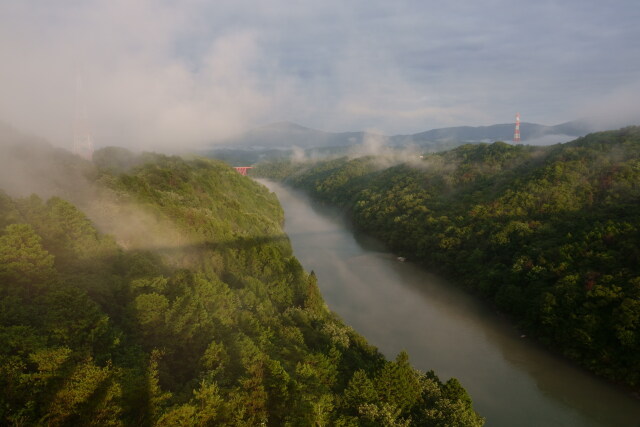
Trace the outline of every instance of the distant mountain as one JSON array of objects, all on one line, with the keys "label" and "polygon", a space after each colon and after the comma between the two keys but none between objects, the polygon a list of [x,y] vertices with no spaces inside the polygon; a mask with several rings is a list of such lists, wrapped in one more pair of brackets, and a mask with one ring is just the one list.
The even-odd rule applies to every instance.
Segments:
[{"label": "distant mountain", "polygon": [[[487,126],[479,126],[475,127],[467,126],[452,127],[435,129],[410,135],[398,135],[390,138],[394,145],[399,145],[411,142],[415,143],[428,142],[464,141],[469,142],[478,142],[509,141],[513,139],[514,131],[514,123],[506,123]],[[553,126],[549,126],[532,123],[524,122],[520,124],[521,137],[523,142],[532,141],[545,137],[555,135],[569,137],[576,137],[583,136],[594,130],[582,122],[574,121]]]},{"label": "distant mountain", "polygon": [[[237,149],[289,149],[295,146],[302,148],[348,147],[360,144],[368,137],[373,137],[390,145],[399,146],[410,144],[417,144],[423,146],[440,146],[444,143],[469,142],[491,142],[499,140],[506,141],[512,140],[514,131],[514,124],[510,123],[476,127],[464,126],[434,129],[414,134],[389,136],[364,132],[329,132],[313,129],[289,122],[278,122],[253,129],[238,136],[227,140],[216,146]],[[521,123],[521,129],[522,141],[535,143],[536,139],[552,136],[563,136],[564,140],[585,135],[594,130],[581,122],[575,121],[552,126],[548,126],[532,123]]]},{"label": "distant mountain", "polygon": [[360,144],[367,133],[365,132],[341,132],[339,133],[327,132],[309,128],[290,122],[278,122],[253,129],[234,138],[224,141],[221,145],[226,147],[241,148],[289,148],[296,146],[301,148],[347,146]]}]

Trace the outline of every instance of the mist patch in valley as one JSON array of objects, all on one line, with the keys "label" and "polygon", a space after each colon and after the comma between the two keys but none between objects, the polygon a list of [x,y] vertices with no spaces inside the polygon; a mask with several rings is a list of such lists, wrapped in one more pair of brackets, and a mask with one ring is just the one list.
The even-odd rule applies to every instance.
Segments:
[{"label": "mist patch in valley", "polygon": [[[14,198],[25,198],[34,194],[45,200],[55,196],[73,203],[90,219],[100,232],[113,236],[116,241],[124,250],[153,250],[185,247],[196,243],[193,238],[185,235],[169,220],[148,209],[128,196],[114,191],[102,179],[111,179],[111,175],[102,175],[99,169],[91,162],[60,148],[55,147],[38,137],[22,133],[8,125],[0,125],[0,190]],[[117,148],[110,151],[119,151],[123,160],[128,159],[129,165],[122,162],[119,173],[136,163],[136,154]]]}]

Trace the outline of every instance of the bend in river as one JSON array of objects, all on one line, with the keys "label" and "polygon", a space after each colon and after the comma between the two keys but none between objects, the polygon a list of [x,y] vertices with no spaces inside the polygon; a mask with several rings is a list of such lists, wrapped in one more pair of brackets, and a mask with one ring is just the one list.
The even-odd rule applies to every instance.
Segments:
[{"label": "bend in river", "polygon": [[525,338],[507,322],[473,297],[435,277],[414,264],[398,262],[395,256],[380,247],[356,239],[341,215],[334,209],[319,206],[303,193],[270,181],[258,180],[278,195],[285,212],[285,230],[291,241],[296,256],[307,270],[314,270],[318,278],[318,284],[329,307],[388,357],[393,358],[402,350],[407,350],[413,365],[422,370],[434,370],[444,381],[452,376],[458,378],[472,397],[475,409],[486,418],[489,426],[640,426],[640,400],[634,399],[629,393],[603,381],[540,348]]}]

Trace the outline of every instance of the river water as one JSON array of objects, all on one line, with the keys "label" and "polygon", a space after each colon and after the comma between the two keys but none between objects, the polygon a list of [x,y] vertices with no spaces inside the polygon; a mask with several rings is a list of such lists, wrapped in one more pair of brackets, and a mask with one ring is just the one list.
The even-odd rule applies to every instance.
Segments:
[{"label": "river water", "polygon": [[307,270],[315,270],[320,289],[329,307],[390,359],[403,349],[408,351],[412,364],[422,371],[433,369],[442,380],[457,377],[472,397],[475,409],[486,418],[488,426],[640,426],[640,401],[627,392],[595,377],[537,346],[480,301],[409,262],[400,262],[380,245],[366,238],[356,238],[345,220],[336,210],[316,204],[303,193],[273,182],[258,180],[277,195],[285,211],[285,231],[289,236],[296,256]]}]

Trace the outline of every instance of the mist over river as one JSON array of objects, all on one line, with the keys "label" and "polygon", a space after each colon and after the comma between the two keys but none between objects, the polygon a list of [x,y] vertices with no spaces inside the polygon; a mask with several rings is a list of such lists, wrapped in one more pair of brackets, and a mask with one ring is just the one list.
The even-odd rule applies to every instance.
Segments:
[{"label": "mist over river", "polygon": [[480,301],[409,262],[400,262],[380,245],[369,239],[356,237],[342,216],[335,210],[315,203],[303,193],[274,182],[259,180],[278,196],[285,213],[285,231],[290,238],[295,254],[306,270],[315,270],[320,289],[328,306],[390,359],[403,349],[408,351],[412,365],[423,371],[433,369],[443,381],[452,376],[458,378],[472,397],[475,409],[486,418],[489,426],[640,426],[640,401],[627,392],[599,379],[540,348]]}]

